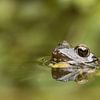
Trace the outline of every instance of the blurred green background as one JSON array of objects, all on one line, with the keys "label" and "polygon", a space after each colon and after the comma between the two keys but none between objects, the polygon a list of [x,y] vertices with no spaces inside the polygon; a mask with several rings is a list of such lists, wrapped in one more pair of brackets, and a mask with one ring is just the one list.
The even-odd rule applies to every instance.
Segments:
[{"label": "blurred green background", "polygon": [[100,0],[0,0],[0,100],[95,100],[100,100],[100,77],[96,77],[91,81],[87,84],[83,85],[79,85],[73,82],[64,83],[53,80],[51,76],[50,68],[44,66],[38,65],[40,64],[34,62],[37,58],[45,56],[50,56],[53,49],[60,41],[66,40],[74,46],[78,44],[83,43],[89,46],[92,52],[93,52],[98,56],[100,56],[100,29]]}]

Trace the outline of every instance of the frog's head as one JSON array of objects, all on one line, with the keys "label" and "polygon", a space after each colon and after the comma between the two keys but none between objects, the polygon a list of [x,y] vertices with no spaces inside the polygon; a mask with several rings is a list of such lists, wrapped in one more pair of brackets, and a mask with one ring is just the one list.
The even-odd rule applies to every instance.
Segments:
[{"label": "frog's head", "polygon": [[98,58],[92,53],[91,53],[90,49],[86,46],[87,45],[81,44],[75,47],[71,47],[65,40],[64,42],[58,45],[54,50],[52,54],[51,62],[54,64],[60,62],[66,62],[72,65],[78,65],[84,67],[89,66],[87,67],[96,68],[96,66],[100,65],[100,62]]},{"label": "frog's head", "polygon": [[[98,65],[100,65],[100,60],[92,53],[91,52],[89,48],[85,45],[81,44],[75,47],[70,46],[66,41],[65,41],[61,43],[53,50],[52,54],[51,63],[50,62],[52,69],[52,74],[54,78],[60,80],[60,79],[59,78],[61,78],[63,76],[67,75],[68,73],[72,73],[72,75],[74,71],[75,72],[78,70],[84,71],[81,73],[89,73],[93,71],[97,68]],[[64,79],[61,79],[61,80],[65,80],[68,79],[68,78]],[[72,79],[70,80],[74,80],[76,79]]]}]

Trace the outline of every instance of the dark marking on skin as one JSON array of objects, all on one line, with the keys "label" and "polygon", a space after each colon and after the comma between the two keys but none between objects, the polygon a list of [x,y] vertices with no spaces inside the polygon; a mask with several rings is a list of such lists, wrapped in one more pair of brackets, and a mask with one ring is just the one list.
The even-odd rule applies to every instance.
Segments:
[{"label": "dark marking on skin", "polygon": [[61,77],[70,73],[67,69],[68,68],[52,68],[52,77],[55,79],[57,79]]},{"label": "dark marking on skin", "polygon": [[[60,53],[58,49],[55,49],[52,54],[52,58],[51,58],[50,62],[54,64],[60,62],[66,62],[71,60],[73,59],[71,59],[65,55],[61,53]],[[56,58],[56,62],[55,60]]]}]

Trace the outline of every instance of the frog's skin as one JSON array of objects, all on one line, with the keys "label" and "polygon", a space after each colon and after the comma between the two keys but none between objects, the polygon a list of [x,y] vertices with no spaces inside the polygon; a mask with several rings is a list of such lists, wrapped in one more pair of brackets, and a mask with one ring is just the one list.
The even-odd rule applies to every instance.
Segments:
[{"label": "frog's skin", "polygon": [[75,81],[79,83],[82,83],[87,82],[88,78],[88,75],[91,73],[95,72],[97,67],[98,66],[100,65],[100,61],[99,60],[94,54],[90,52],[89,48],[85,45],[81,44],[75,47],[70,46],[68,42],[64,41],[61,43],[53,50],[52,55],[50,62],[50,66],[52,67],[52,75],[54,79],[61,81]]}]

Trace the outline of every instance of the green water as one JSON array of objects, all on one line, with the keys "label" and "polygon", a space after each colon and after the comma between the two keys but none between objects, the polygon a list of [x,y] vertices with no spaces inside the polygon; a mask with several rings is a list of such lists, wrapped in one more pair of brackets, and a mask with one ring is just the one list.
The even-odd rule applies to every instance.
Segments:
[{"label": "green water", "polygon": [[74,46],[78,44],[83,43],[87,45],[91,50],[94,53],[98,56],[100,56],[100,51],[99,53],[100,47],[99,43],[100,41],[100,1],[98,0],[46,0],[8,0],[1,0],[0,3],[0,100],[95,100],[99,100],[100,96],[100,77],[95,77],[87,84],[83,85],[79,85],[74,82],[70,82],[66,83],[56,81],[56,80],[52,79],[51,72],[50,68],[37,62],[35,62],[39,57],[50,56],[53,49],[60,41],[67,40],[70,44]]}]

